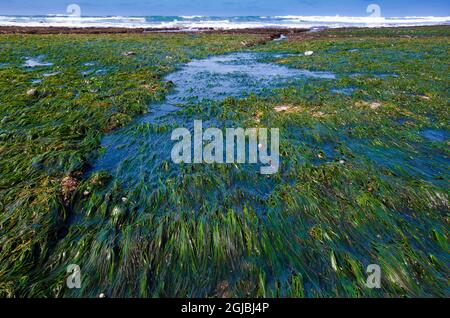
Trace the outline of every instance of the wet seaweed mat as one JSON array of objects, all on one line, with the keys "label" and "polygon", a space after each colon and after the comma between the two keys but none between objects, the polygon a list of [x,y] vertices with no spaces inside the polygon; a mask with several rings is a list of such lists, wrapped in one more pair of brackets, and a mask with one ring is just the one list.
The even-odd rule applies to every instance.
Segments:
[{"label": "wet seaweed mat", "polygon": [[[261,42],[261,36],[168,34],[136,35],[1,36],[0,101],[2,116],[0,130],[0,296],[98,297],[101,293],[108,297],[339,297],[448,296],[448,164],[448,26],[425,29],[342,30],[325,31],[325,37],[268,42],[249,48],[249,44]],[[205,127],[276,127],[280,129],[280,173],[263,177],[253,165],[175,165],[169,160],[171,147],[170,134],[175,127],[191,127],[195,119],[202,119]],[[79,290],[66,288],[67,265],[79,264],[83,281]],[[366,286],[368,264],[378,264],[382,272],[381,289],[371,289]],[[43,65],[31,67],[24,65],[31,56]]]}]

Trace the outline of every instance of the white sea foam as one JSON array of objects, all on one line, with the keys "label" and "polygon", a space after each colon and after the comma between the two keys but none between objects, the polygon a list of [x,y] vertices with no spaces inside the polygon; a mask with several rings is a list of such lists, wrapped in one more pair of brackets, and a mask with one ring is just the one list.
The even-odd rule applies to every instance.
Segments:
[{"label": "white sea foam", "polygon": [[205,16],[198,15],[195,15],[191,16],[180,16],[181,18],[186,19],[193,19],[208,18]]},{"label": "white sea foam", "polygon": [[431,16],[423,17],[412,16],[408,17],[394,17],[390,18],[378,17],[357,17],[335,16],[296,16],[292,15],[288,16],[260,17],[216,17],[194,16],[166,17],[128,17],[122,16],[100,17],[76,17],[64,15],[48,15],[46,16],[0,16],[0,26],[39,27],[77,27],[81,28],[92,27],[112,27],[135,28],[176,28],[189,30],[206,28],[223,29],[266,28],[298,28],[327,27],[331,28],[346,27],[359,27],[414,26],[429,25],[450,24],[450,17],[435,17]]}]

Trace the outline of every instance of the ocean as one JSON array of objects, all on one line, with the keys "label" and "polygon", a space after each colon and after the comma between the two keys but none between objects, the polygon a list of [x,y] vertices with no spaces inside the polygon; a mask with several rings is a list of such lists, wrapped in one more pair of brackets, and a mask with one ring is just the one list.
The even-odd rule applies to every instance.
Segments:
[{"label": "ocean", "polygon": [[271,28],[303,28],[326,27],[330,28],[349,27],[383,27],[441,25],[450,23],[450,17],[392,17],[388,18],[367,16],[368,17],[324,16],[234,16],[226,17],[204,16],[150,16],[142,17],[108,16],[99,17],[91,16],[48,15],[44,16],[0,16],[0,26],[41,27],[119,27],[124,28],[173,29],[192,30],[208,28],[219,29]]}]

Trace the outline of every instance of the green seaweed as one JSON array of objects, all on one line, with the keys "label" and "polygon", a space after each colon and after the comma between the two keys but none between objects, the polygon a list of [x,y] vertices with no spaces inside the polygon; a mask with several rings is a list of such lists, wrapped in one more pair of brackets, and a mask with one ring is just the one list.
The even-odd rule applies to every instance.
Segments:
[{"label": "green seaweed", "polygon": [[[0,63],[9,63],[0,69],[0,175],[0,297],[97,297],[101,293],[111,297],[448,297],[448,154],[448,140],[429,140],[423,136],[423,130],[448,131],[448,71],[449,27],[425,28],[330,30],[323,37],[295,38],[248,47],[249,42],[260,43],[260,36],[204,34],[86,35],[0,35]],[[192,100],[178,115],[187,119],[202,118],[225,126],[280,127],[281,173],[270,177],[259,175],[244,165],[175,165],[167,160],[157,164],[150,183],[143,179],[130,186],[109,171],[87,172],[102,152],[100,139],[149,111],[148,105],[160,103],[173,88],[163,77],[190,60],[244,49],[269,55],[265,59],[288,67],[341,74],[335,81],[312,79],[241,98],[231,97],[212,102]],[[141,124],[124,131],[130,136],[166,136],[176,122]],[[82,288],[70,290],[65,286],[68,264],[79,264],[82,271]],[[382,271],[382,289],[369,289],[365,286],[368,264],[379,264]],[[41,57],[54,65],[27,69],[22,66],[25,57]],[[350,95],[333,93],[333,89],[354,88]],[[30,81],[55,71],[60,72],[35,84]],[[288,105],[288,111],[275,112],[275,106]],[[315,52],[311,57],[301,54],[309,49]],[[137,151],[146,151],[145,145],[138,144]],[[131,50],[137,55],[122,55]]]}]

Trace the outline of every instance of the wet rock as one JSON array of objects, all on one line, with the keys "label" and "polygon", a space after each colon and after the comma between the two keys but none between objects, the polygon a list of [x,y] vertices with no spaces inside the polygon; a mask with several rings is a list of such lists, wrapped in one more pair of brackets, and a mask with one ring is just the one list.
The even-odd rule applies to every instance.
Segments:
[{"label": "wet rock", "polygon": [[113,113],[107,123],[105,128],[106,132],[109,132],[114,130],[119,127],[121,127],[128,123],[131,119],[130,116],[122,113]]},{"label": "wet rock", "polygon": [[379,102],[371,102],[371,103],[364,101],[359,101],[355,103],[355,106],[360,107],[368,107],[373,110],[375,110],[382,106],[383,105]]},{"label": "wet rock", "polygon": [[107,184],[109,181],[111,177],[110,175],[105,172],[98,172],[94,174],[93,175],[90,181],[93,186],[99,186],[101,187]]},{"label": "wet rock", "polygon": [[147,84],[141,86],[143,87],[143,88],[153,93],[155,93],[157,91],[158,87],[149,85]]},{"label": "wet rock", "polygon": [[37,89],[33,88],[34,89],[30,89],[26,92],[27,96],[32,97],[38,96],[37,95]]},{"label": "wet rock", "polygon": [[124,211],[124,209],[120,206],[115,206],[112,211],[112,216],[116,217],[118,216],[123,215]]},{"label": "wet rock", "polygon": [[111,217],[114,224],[117,224],[125,219],[126,215],[126,210],[123,206],[119,205],[115,205],[111,212]]},{"label": "wet rock", "polygon": [[129,51],[125,52],[121,55],[126,56],[132,56],[136,55],[136,52],[132,51]]},{"label": "wet rock", "polygon": [[274,111],[278,113],[284,112],[285,113],[292,113],[299,112],[303,110],[301,106],[285,105],[279,105],[274,108]]},{"label": "wet rock", "polygon": [[253,113],[253,116],[256,123],[260,123],[261,119],[261,117],[265,114],[261,111],[255,111],[257,112]]},{"label": "wet rock", "polygon": [[320,111],[313,113],[313,117],[316,118],[321,118],[325,116],[325,113],[324,113]]},{"label": "wet rock", "polygon": [[273,109],[277,112],[282,112],[287,111],[292,107],[285,105],[279,105],[281,106],[277,106]]},{"label": "wet rock", "polygon": [[279,36],[280,37],[273,40],[276,42],[283,41],[287,39],[287,36],[286,36],[282,34]]},{"label": "wet rock", "polygon": [[373,110],[374,110],[378,109],[381,105],[382,104],[378,102],[374,102],[370,104],[370,108]]}]

